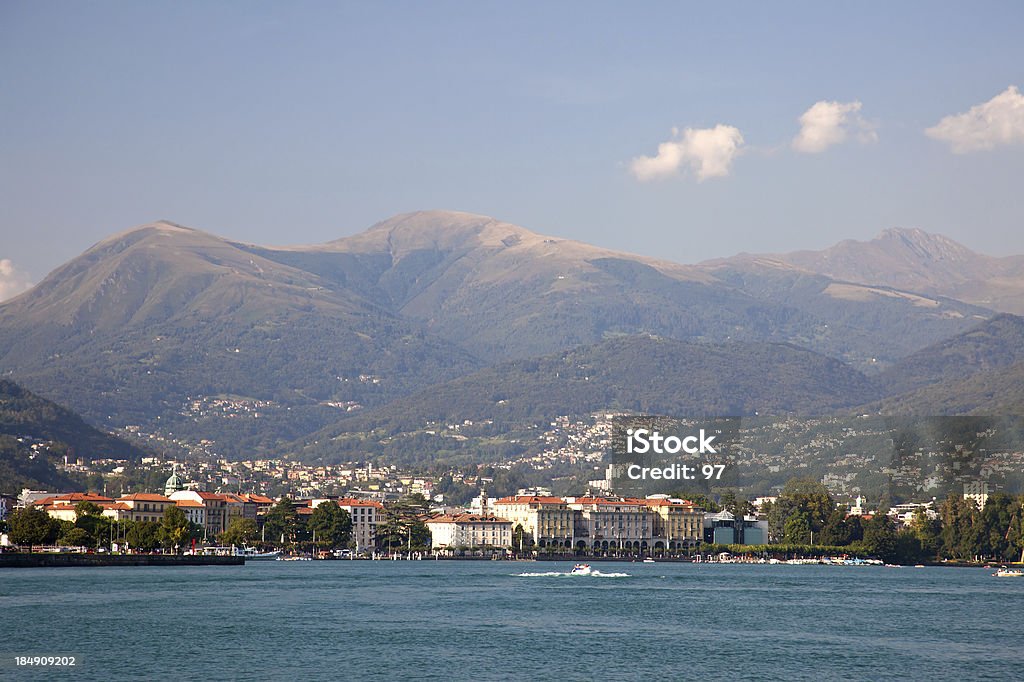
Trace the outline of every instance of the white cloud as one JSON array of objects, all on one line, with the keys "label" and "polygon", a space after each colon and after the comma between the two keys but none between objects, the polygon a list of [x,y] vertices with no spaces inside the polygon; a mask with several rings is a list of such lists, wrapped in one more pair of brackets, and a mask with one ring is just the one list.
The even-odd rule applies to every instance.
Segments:
[{"label": "white cloud", "polygon": [[1015,86],[1011,86],[985,103],[973,106],[967,112],[944,117],[934,126],[925,130],[925,134],[934,139],[948,143],[954,153],[960,154],[975,151],[990,150],[999,145],[1019,144],[1024,142],[1024,97]]},{"label": "white cloud", "polygon": [[27,274],[17,269],[9,259],[0,259],[0,301],[4,301],[21,293],[31,287],[32,283]]},{"label": "white cloud", "polygon": [[687,128],[681,132],[674,127],[672,131],[672,139],[659,145],[656,156],[642,156],[634,158],[630,165],[631,173],[641,182],[674,175],[686,164],[700,181],[712,177],[720,177],[729,175],[731,164],[744,142],[742,135],[736,127],[719,124],[712,128],[699,129]]},{"label": "white cloud", "polygon": [[800,116],[801,129],[792,142],[793,149],[805,153],[820,153],[832,146],[844,142],[852,133],[856,134],[858,140],[863,143],[877,141],[877,135],[872,125],[861,116],[862,103],[858,101],[848,102],[826,101],[822,100],[817,102]]}]

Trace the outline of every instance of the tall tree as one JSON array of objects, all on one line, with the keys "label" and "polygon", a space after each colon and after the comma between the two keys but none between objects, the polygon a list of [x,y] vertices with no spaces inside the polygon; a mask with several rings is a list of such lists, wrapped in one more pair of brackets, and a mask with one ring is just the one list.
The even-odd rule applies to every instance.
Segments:
[{"label": "tall tree", "polygon": [[267,513],[264,523],[266,537],[269,543],[287,545],[293,542],[298,528],[298,516],[291,499],[286,496],[281,498]]},{"label": "tall tree", "polygon": [[153,521],[133,521],[126,534],[125,540],[128,547],[132,549],[147,552],[154,550],[161,545],[160,534],[161,523]]},{"label": "tall tree", "polygon": [[223,545],[235,545],[242,546],[249,545],[257,541],[259,537],[259,529],[255,520],[241,517],[234,517],[229,523],[227,528],[221,534],[219,540]]},{"label": "tall tree", "polygon": [[323,549],[337,548],[346,546],[351,538],[352,532],[352,523],[348,511],[341,509],[333,500],[322,503],[315,508],[308,522],[308,529],[316,537],[316,545]]},{"label": "tall tree", "polygon": [[166,508],[160,523],[159,537],[162,543],[166,548],[181,551],[188,542],[194,535],[193,526],[182,509],[175,504]]},{"label": "tall tree", "polygon": [[894,561],[897,557],[897,533],[892,519],[886,515],[878,514],[864,524],[864,531],[863,546],[868,554],[887,562]]},{"label": "tall tree", "polygon": [[28,545],[30,554],[36,544],[52,543],[57,537],[59,530],[59,525],[44,510],[34,506],[15,510],[10,516],[9,521],[11,530],[10,535],[12,542],[18,545]]}]

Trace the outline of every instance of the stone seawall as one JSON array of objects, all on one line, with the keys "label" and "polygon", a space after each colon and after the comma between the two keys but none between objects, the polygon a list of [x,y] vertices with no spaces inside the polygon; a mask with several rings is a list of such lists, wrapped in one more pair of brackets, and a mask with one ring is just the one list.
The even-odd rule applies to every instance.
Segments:
[{"label": "stone seawall", "polygon": [[193,556],[130,554],[30,553],[0,553],[0,568],[67,567],[139,566],[223,566],[244,565],[246,558],[231,556]]}]

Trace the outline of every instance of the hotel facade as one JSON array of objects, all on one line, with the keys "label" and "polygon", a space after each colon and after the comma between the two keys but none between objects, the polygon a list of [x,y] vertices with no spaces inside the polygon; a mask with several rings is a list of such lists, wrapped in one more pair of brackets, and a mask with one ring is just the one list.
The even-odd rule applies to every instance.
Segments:
[{"label": "hotel facade", "polygon": [[695,546],[701,542],[704,511],[687,501],[662,497],[649,498],[575,497],[512,496],[495,500],[491,506],[494,516],[510,520],[515,546],[519,550],[518,526],[522,528],[522,544],[564,551],[595,553],[611,551],[662,552],[678,552]]}]

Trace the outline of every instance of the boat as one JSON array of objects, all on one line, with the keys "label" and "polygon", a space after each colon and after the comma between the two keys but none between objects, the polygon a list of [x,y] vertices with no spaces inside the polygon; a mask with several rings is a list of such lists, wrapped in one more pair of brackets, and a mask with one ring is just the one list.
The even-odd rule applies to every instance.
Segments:
[{"label": "boat", "polygon": [[1024,577],[1024,570],[1018,569],[1009,569],[1004,567],[998,569],[994,574],[993,572],[993,577]]},{"label": "boat", "polygon": [[285,557],[283,556],[279,556],[275,559],[278,561],[312,561],[312,557],[300,556],[289,556]]},{"label": "boat", "polygon": [[648,557],[644,558],[642,563],[656,563],[654,559],[651,557]]},{"label": "boat", "polygon": [[258,549],[250,547],[236,548],[234,556],[242,556],[248,561],[276,560],[280,555],[282,553],[278,550],[267,552],[260,552]]},{"label": "boat", "polygon": [[592,570],[589,564],[576,564],[570,572],[571,575],[591,575]]}]

